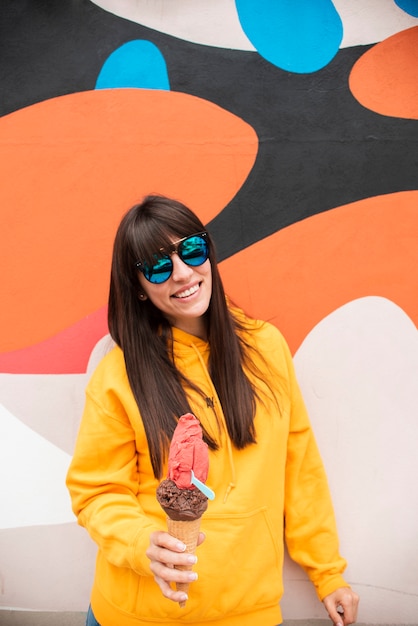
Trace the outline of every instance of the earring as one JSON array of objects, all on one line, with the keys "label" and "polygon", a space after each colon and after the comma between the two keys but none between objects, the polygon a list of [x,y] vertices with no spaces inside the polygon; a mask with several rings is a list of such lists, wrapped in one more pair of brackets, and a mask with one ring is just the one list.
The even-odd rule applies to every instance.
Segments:
[{"label": "earring", "polygon": [[142,293],[139,292],[138,294],[138,298],[143,301],[147,299],[147,298],[146,294]]}]

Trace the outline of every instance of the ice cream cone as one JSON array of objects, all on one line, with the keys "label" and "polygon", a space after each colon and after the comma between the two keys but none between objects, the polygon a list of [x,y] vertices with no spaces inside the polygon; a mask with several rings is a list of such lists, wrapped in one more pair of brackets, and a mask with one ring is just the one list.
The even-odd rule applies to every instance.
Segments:
[{"label": "ice cream cone", "polygon": [[[201,516],[198,519],[190,521],[180,521],[167,518],[167,525],[169,534],[181,541],[186,545],[186,553],[194,554],[197,544],[200,528]],[[188,593],[189,583],[176,583],[176,590]],[[192,565],[186,566],[176,566],[176,569],[183,570],[192,570]],[[186,601],[178,603],[182,609],[186,605]]]}]

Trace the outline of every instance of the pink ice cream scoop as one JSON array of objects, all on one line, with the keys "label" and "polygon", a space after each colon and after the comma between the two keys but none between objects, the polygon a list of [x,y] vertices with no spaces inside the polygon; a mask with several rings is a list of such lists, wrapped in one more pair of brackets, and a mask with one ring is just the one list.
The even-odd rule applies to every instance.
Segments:
[{"label": "pink ice cream scoop", "polygon": [[191,481],[193,476],[203,483],[207,480],[209,466],[208,447],[202,438],[202,429],[198,420],[193,414],[189,413],[180,417],[171,442],[168,461],[168,478],[172,480],[179,489],[196,489]]}]

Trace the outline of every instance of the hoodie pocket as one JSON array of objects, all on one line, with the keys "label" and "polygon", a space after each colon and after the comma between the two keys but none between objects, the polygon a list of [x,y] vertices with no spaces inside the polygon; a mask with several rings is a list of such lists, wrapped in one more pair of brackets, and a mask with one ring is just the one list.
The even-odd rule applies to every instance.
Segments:
[{"label": "hoodie pocket", "polygon": [[199,594],[207,608],[204,619],[215,619],[227,614],[237,615],[255,611],[260,608],[277,605],[282,594],[282,579],[281,574],[283,559],[282,529],[271,523],[266,506],[254,510],[238,514],[220,514],[216,516],[204,516],[202,520],[202,529],[206,535],[206,540],[199,549],[197,570],[199,575]]}]

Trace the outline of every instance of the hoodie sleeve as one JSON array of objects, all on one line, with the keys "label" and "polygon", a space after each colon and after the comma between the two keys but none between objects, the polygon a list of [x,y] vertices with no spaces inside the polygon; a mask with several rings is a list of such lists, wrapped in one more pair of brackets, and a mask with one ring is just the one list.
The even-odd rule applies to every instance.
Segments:
[{"label": "hoodie sleeve", "polygon": [[128,567],[143,575],[151,575],[148,560],[145,555],[145,551],[149,544],[150,533],[158,528],[141,508],[138,498],[139,487],[138,472],[138,458],[135,433],[124,407],[116,395],[109,389],[102,390],[97,396],[98,381],[96,375],[87,388],[85,406],[73,458],[67,474],[67,485],[71,497],[73,510],[80,525],[84,526],[110,562],[118,567]]},{"label": "hoodie sleeve", "polygon": [[291,408],[285,483],[285,537],[290,556],[305,570],[314,585],[320,600],[340,587],[349,587],[342,575],[347,563],[339,554],[339,544],[334,513],[326,475],[295,374],[292,357],[286,344],[285,349],[288,371],[290,402]]}]

